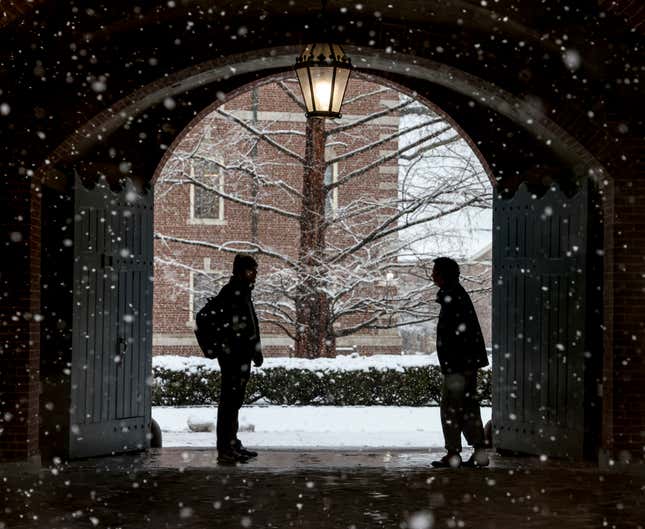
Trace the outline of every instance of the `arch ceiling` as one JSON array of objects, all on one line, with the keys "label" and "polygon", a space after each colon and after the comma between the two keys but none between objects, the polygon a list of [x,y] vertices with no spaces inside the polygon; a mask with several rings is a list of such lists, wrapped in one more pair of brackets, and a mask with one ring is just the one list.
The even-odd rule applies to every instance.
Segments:
[{"label": "arch ceiling", "polygon": [[[225,93],[266,75],[289,68],[296,52],[318,23],[319,1],[214,2],[182,0],[129,2],[114,0],[107,2],[11,2],[0,27],[1,103],[2,109],[0,135],[4,158],[14,170],[36,170],[46,159],[58,165],[77,157],[87,161],[90,149],[95,163],[133,156],[133,151],[152,159],[137,169],[149,175],[160,158],[159,145],[169,145],[178,132],[220,92]],[[620,130],[642,128],[642,119],[632,113],[640,91],[636,81],[640,33],[629,16],[606,9],[603,1],[558,2],[491,0],[484,2],[461,0],[406,1],[330,2],[327,8],[333,39],[346,44],[356,66],[416,90],[450,114],[476,142],[493,167],[503,175],[522,172],[537,162],[556,166],[555,159],[565,159],[573,171],[585,172],[593,163],[585,149],[600,135],[620,137]],[[168,96],[177,104],[171,111],[162,104]]]}]

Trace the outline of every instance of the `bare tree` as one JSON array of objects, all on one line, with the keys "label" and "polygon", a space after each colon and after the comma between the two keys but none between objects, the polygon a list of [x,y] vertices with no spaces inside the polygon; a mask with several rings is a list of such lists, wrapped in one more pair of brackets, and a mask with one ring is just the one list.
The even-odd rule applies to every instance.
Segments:
[{"label": "bare tree", "polygon": [[[177,187],[191,185],[229,207],[247,211],[253,226],[282,225],[285,238],[295,239],[297,252],[285,250],[286,245],[271,244],[256,235],[228,239],[224,231],[217,242],[158,232],[155,236],[165,244],[157,262],[181,267],[181,245],[199,245],[223,252],[246,252],[258,254],[271,264],[271,270],[263,273],[256,289],[261,320],[280,329],[295,341],[298,357],[335,356],[337,337],[427,322],[435,317],[435,307],[427,301],[433,288],[430,281],[413,280],[424,267],[414,266],[437,254],[439,240],[457,240],[463,236],[465,213],[490,207],[490,185],[473,151],[445,119],[407,96],[374,83],[345,100],[346,118],[325,123],[319,120],[288,124],[254,118],[243,105],[228,101],[209,117],[209,125],[191,136],[172,154],[157,185],[157,202]],[[303,109],[293,80],[277,80],[268,87],[299,112]],[[389,104],[385,107],[378,104],[386,96]]]}]

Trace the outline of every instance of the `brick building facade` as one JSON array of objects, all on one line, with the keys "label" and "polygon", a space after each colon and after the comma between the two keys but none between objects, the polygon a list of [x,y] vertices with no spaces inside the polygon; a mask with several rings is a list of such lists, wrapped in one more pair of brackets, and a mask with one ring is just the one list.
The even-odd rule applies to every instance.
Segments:
[{"label": "brick building facade", "polygon": [[[163,236],[218,245],[230,241],[250,241],[271,252],[298,259],[300,231],[298,219],[281,216],[268,208],[279,208],[298,213],[302,206],[293,192],[284,192],[285,187],[298,190],[302,188],[302,164],[289,152],[303,154],[305,120],[302,110],[288,95],[288,90],[297,90],[297,83],[289,81],[264,85],[242,94],[208,115],[184,137],[163,169],[155,189],[155,232]],[[195,313],[229,276],[233,253],[158,237],[155,245],[154,354],[201,355],[192,331]],[[398,113],[393,111],[327,143],[325,157],[340,160],[327,166],[324,183],[337,182],[340,177],[370,164],[375,158],[398,151],[398,138],[382,142],[400,129]],[[328,193],[326,199],[326,214],[333,217],[338,209],[355,200],[394,202],[397,197],[398,162],[395,158],[368,170],[362,175]],[[343,119],[338,121],[339,126],[364,118],[400,104],[399,92],[366,81],[354,80],[349,84]],[[265,276],[283,266],[279,260],[260,254],[259,278],[255,296],[262,329],[265,355],[292,355],[293,339],[277,326],[268,322],[266,305],[278,302],[278,297],[259,293]],[[337,352],[357,351],[362,354],[401,353],[401,338],[397,329],[362,330],[336,341]],[[348,245],[352,242],[339,226],[332,224],[326,234],[326,243],[332,246]],[[266,133],[283,147],[262,140],[248,128]],[[375,147],[345,159],[344,154],[373,143]],[[364,216],[359,222],[375,228],[378,217]],[[224,197],[200,186],[203,182],[224,192]],[[366,315],[354,314],[350,320],[360,322]],[[274,185],[254,184],[254,178]],[[255,201],[260,207],[248,206]]]}]

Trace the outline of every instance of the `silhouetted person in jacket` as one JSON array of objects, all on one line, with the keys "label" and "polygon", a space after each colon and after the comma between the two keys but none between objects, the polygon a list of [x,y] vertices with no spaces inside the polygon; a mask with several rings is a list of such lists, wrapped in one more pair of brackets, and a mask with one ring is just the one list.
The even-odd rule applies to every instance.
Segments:
[{"label": "silhouetted person in jacket", "polygon": [[[481,416],[477,391],[477,369],[489,365],[483,337],[477,316],[470,298],[459,282],[459,266],[454,260],[446,257],[440,257],[434,260],[432,279],[439,288],[437,300],[441,307],[436,333],[437,339],[437,353],[444,378],[440,408],[442,426],[447,454],[437,461],[432,462],[433,467],[484,466],[490,464],[485,449],[485,439]],[[462,431],[468,443],[476,449],[468,461],[463,462],[460,455]]]},{"label": "silhouetted person in jacket", "polygon": [[239,425],[238,421],[239,411],[244,401],[246,386],[250,376],[252,361],[256,367],[262,365],[263,361],[258,320],[251,296],[257,274],[257,263],[251,255],[237,254],[234,259],[232,276],[227,284],[222,288],[218,297],[225,329],[221,350],[217,356],[221,371],[221,389],[217,420],[217,438],[218,462],[226,464],[244,462],[259,454],[243,447],[237,436]]}]

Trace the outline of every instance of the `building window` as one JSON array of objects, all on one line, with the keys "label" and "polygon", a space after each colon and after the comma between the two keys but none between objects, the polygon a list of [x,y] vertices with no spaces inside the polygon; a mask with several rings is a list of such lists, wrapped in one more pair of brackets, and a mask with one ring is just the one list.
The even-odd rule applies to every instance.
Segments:
[{"label": "building window", "polygon": [[205,305],[209,298],[214,297],[219,291],[224,284],[225,279],[221,273],[205,272],[200,271],[198,272],[191,272],[191,288],[190,292],[191,310],[191,320],[193,320],[198,312]]},{"label": "building window", "polygon": [[[214,191],[195,184],[191,184],[190,189],[191,209],[190,222],[193,224],[220,224],[224,223],[224,199]],[[191,177],[195,180],[203,183],[207,186],[222,191],[224,182],[223,175],[217,171],[213,166],[209,167],[208,164],[201,163],[195,164],[191,167]]]},{"label": "building window", "polygon": [[[332,191],[327,193],[325,201],[325,215],[332,218],[335,214],[338,206],[338,189],[336,186]],[[324,184],[327,185],[337,182],[338,178],[338,163],[334,163],[325,167]]]},{"label": "building window", "polygon": [[219,203],[221,199],[216,193],[198,186],[194,186],[194,198],[193,217],[196,219],[220,219],[220,205]]}]

